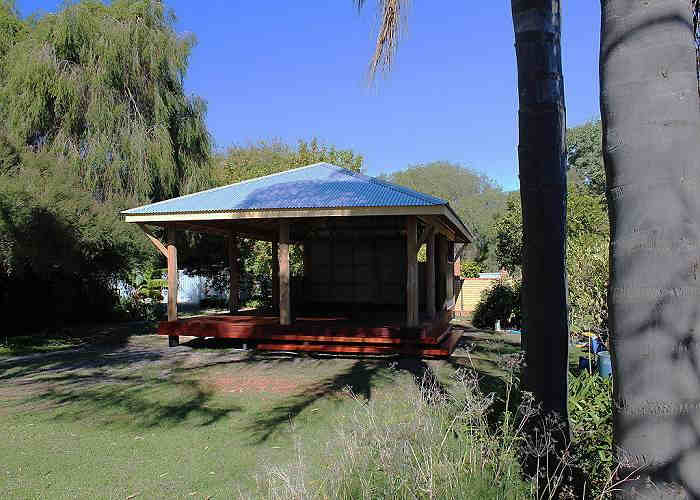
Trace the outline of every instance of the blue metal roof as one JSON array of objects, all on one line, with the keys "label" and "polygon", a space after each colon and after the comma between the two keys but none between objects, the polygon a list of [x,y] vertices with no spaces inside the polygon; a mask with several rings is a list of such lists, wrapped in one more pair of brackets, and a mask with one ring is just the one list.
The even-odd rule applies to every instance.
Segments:
[{"label": "blue metal roof", "polygon": [[307,208],[374,207],[425,206],[448,205],[444,200],[327,163],[317,163],[311,165],[208,190],[139,207],[124,211],[123,214],[168,214],[202,212],[221,212],[245,210]]}]

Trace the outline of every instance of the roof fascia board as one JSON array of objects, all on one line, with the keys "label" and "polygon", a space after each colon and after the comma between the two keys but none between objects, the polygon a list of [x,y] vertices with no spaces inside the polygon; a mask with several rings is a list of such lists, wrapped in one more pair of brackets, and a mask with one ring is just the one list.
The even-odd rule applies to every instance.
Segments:
[{"label": "roof fascia board", "polygon": [[286,218],[329,217],[387,215],[437,215],[443,213],[444,206],[432,206],[386,207],[356,207],[336,208],[249,210],[213,212],[198,212],[163,214],[123,214],[125,222],[158,222],[220,220]]},{"label": "roof fascia board", "polygon": [[215,212],[200,212],[161,214],[133,214],[123,213],[124,221],[132,223],[155,223],[222,220],[243,220],[248,219],[291,218],[337,217],[360,216],[411,215],[427,215],[443,215],[454,225],[457,230],[455,234],[468,242],[473,240],[471,233],[459,219],[448,205],[429,206],[379,207],[355,207],[339,208],[305,209],[256,210]]},{"label": "roof fascia board", "polygon": [[465,237],[466,243],[470,243],[474,241],[474,237],[472,233],[465,225],[449,205],[443,206],[444,210],[444,214],[457,229],[459,233],[462,233]]}]

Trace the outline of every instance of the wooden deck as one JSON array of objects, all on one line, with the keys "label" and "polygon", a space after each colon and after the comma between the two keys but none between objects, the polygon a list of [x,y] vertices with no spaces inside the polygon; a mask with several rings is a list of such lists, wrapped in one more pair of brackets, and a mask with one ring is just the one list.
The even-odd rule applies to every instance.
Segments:
[{"label": "wooden deck", "polygon": [[446,357],[450,355],[460,336],[452,333],[449,323],[453,315],[452,311],[444,311],[431,321],[423,321],[419,327],[407,328],[395,319],[369,319],[364,321],[352,320],[341,315],[331,316],[300,316],[290,325],[280,325],[279,317],[274,315],[235,314],[203,316],[159,323],[158,334],[172,336],[190,336],[240,339],[261,350],[302,351],[359,354],[401,354],[431,357]]}]

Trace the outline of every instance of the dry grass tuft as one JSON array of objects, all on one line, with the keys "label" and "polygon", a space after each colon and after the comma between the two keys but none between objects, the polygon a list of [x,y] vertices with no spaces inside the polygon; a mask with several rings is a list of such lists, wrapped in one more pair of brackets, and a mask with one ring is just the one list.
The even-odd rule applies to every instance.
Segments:
[{"label": "dry grass tuft", "polygon": [[[503,398],[481,392],[477,372],[467,369],[457,371],[449,391],[433,377],[424,377],[418,390],[404,391],[398,388],[390,401],[365,400],[349,392],[354,401],[353,413],[337,425],[334,439],[327,443],[323,463],[313,466],[308,462],[300,443],[296,442],[297,460],[288,466],[265,466],[259,476],[257,497],[276,498],[319,498],[366,499],[377,498],[530,499],[579,498],[571,484],[571,449],[561,451],[556,439],[562,429],[554,419],[541,417],[529,394],[524,394],[516,405],[511,394],[518,378],[510,377]],[[536,473],[527,478],[520,464],[524,460],[536,463]],[[608,498],[619,485],[612,480],[601,498]],[[494,421],[496,403],[505,407]],[[532,432],[535,423],[539,430]]]}]

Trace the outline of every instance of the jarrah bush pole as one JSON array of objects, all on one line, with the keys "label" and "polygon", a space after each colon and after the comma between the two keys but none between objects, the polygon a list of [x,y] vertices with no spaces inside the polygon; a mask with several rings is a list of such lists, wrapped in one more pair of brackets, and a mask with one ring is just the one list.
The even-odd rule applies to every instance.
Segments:
[{"label": "jarrah bush pole", "polygon": [[290,227],[288,221],[281,221],[279,228],[278,257],[279,269],[279,312],[281,325],[291,325],[292,321],[291,310],[291,278],[289,258]]},{"label": "jarrah bush pole", "polygon": [[238,237],[235,232],[231,231],[227,237],[229,268],[229,312],[233,314],[238,311],[238,300],[240,276],[239,261],[238,263],[239,256]]},{"label": "jarrah bush pole", "polygon": [[407,252],[406,283],[406,325],[410,327],[417,327],[419,324],[419,307],[418,284],[418,272],[417,253],[418,249],[417,240],[417,221],[415,216],[406,216]]},{"label": "jarrah bush pole", "polygon": [[436,286],[435,263],[435,236],[433,232],[430,228],[426,228],[429,232],[426,242],[426,253],[425,276],[426,298],[426,313],[429,319],[435,318],[436,312]]},{"label": "jarrah bush pole", "polygon": [[[175,321],[178,319],[177,306],[178,284],[178,269],[177,258],[176,235],[176,228],[174,224],[168,224],[166,229],[167,243],[167,263],[168,285],[168,294],[167,315],[168,321]],[[179,336],[169,336],[169,346],[172,347],[179,345]]]},{"label": "jarrah bush pole", "polygon": [[600,60],[601,111],[611,228],[610,249],[611,264],[608,300],[614,381],[614,444],[624,472],[644,467],[639,480],[625,484],[624,498],[700,498],[700,304],[700,102],[697,85],[693,13],[688,0],[658,0],[643,2],[628,0],[603,0]]},{"label": "jarrah bush pole", "polygon": [[279,312],[280,300],[279,261],[279,234],[275,234],[273,237],[271,245],[272,245],[271,274],[272,274],[271,281],[272,282],[271,289],[272,310],[275,312]]},{"label": "jarrah bush pole", "polygon": [[526,354],[525,385],[533,394],[545,413],[556,413],[567,424],[568,322],[566,271],[566,232],[565,110],[560,43],[560,2],[556,0],[512,0],[512,10],[518,71],[519,111],[519,170],[523,220],[523,276],[522,301],[525,333],[527,337]]}]

